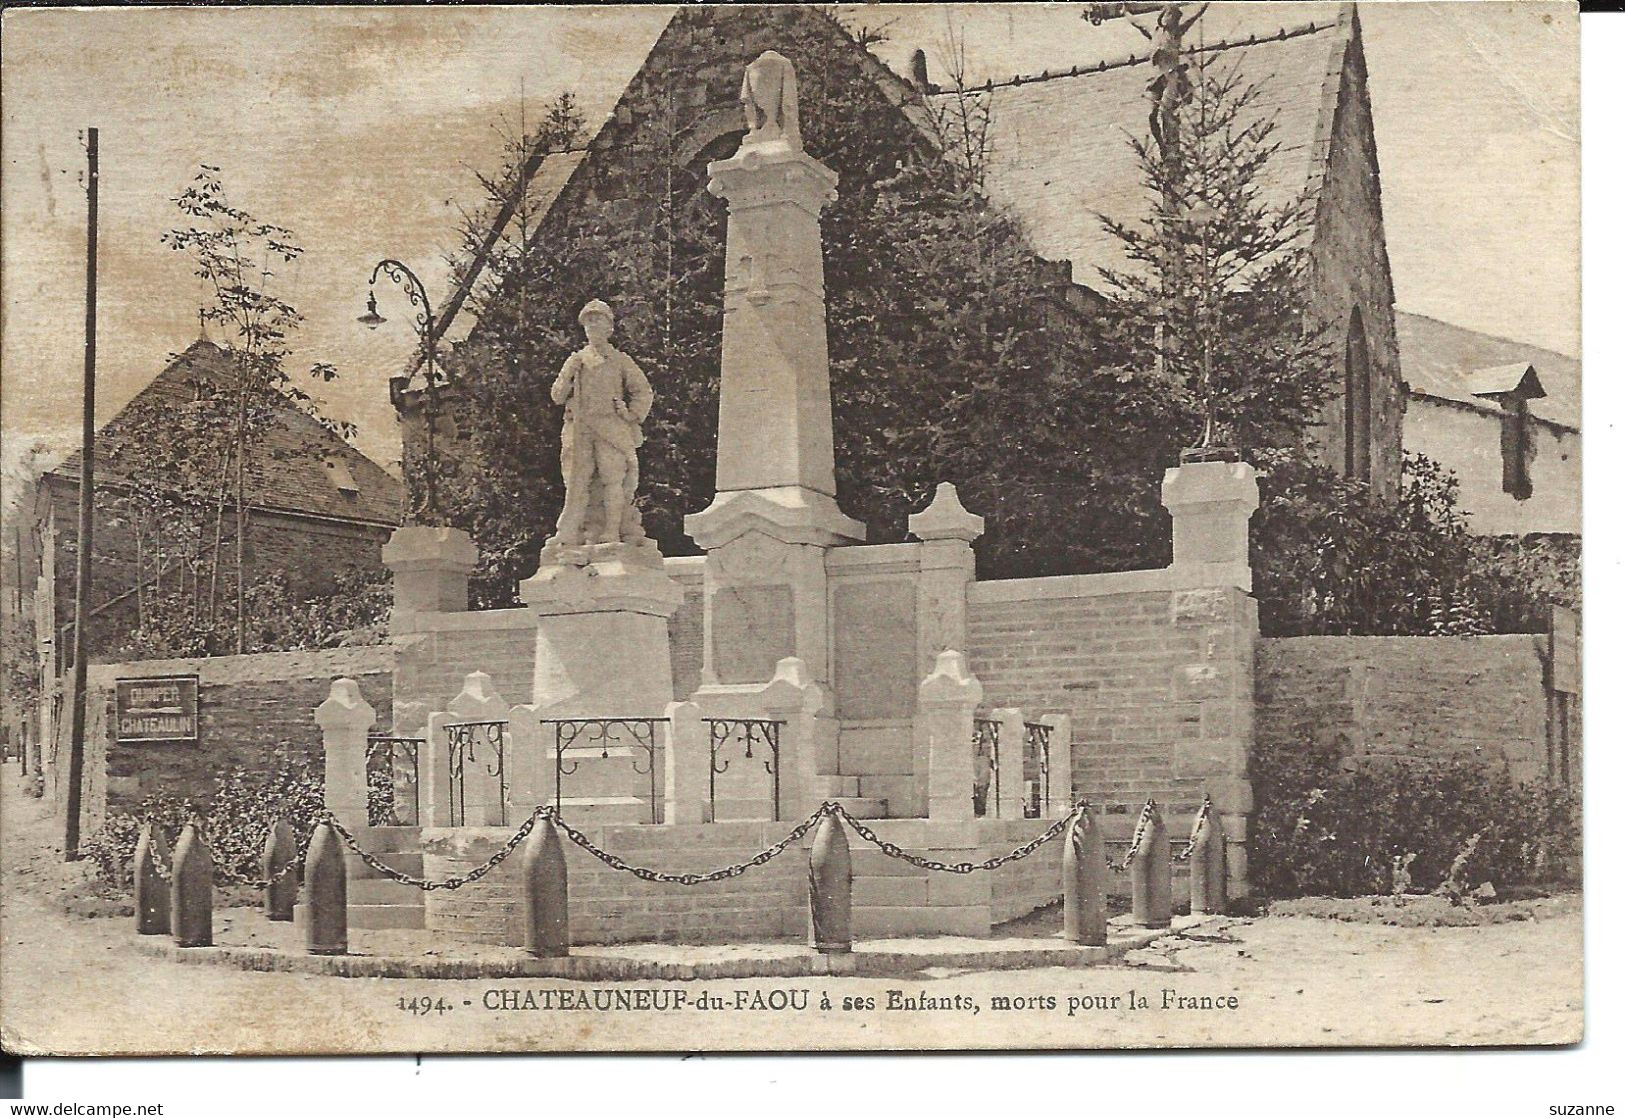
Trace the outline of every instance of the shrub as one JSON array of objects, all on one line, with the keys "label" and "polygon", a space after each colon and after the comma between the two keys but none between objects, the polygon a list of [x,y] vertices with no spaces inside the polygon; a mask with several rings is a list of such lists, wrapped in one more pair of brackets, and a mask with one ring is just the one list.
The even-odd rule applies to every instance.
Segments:
[{"label": "shrub", "polygon": [[393,771],[387,764],[369,763],[366,773],[368,825],[373,826],[386,826],[399,825],[399,819],[395,810],[395,792]]},{"label": "shrub", "polygon": [[1493,882],[1497,887],[1555,877],[1577,851],[1575,804],[1569,791],[1543,782],[1516,782],[1505,764],[1472,758],[1375,758],[1345,761],[1336,742],[1293,747],[1260,747],[1251,765],[1256,807],[1251,826],[1250,863],[1253,881],[1274,898],[1307,895],[1351,896],[1387,892],[1395,886],[1393,866],[1403,866],[1411,887],[1425,891],[1441,886],[1453,873],[1467,883]]},{"label": "shrub", "polygon": [[[229,769],[219,777],[216,791],[206,806],[205,825],[216,867],[256,878],[260,873],[260,858],[272,823],[278,818],[287,819],[295,832],[301,857],[316,819],[324,808],[322,763],[306,754],[279,748],[271,752],[265,767]],[[128,888],[136,844],[145,819],[151,818],[163,831],[172,849],[193,805],[172,795],[149,796],[135,811],[110,813],[101,829],[83,847],[84,855],[94,860],[103,879]]]}]

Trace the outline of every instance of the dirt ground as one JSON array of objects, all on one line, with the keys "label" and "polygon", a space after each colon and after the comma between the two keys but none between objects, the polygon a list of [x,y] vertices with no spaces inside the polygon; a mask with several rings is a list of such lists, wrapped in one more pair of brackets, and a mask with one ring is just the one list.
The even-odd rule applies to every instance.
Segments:
[{"label": "dirt ground", "polygon": [[1411,928],[1285,916],[1225,920],[1132,954],[1121,966],[990,972],[930,971],[887,979],[767,979],[680,983],[589,984],[559,980],[381,980],[254,972],[156,959],[136,952],[132,919],[70,917],[54,894],[83,870],[60,863],[44,804],[19,794],[16,766],[6,765],[0,783],[0,1024],[7,1049],[23,1053],[336,1052],[917,1048],[1037,1048],[1569,1044],[1582,1039],[1582,921],[1577,901],[1547,905],[1537,919],[1475,927]]}]

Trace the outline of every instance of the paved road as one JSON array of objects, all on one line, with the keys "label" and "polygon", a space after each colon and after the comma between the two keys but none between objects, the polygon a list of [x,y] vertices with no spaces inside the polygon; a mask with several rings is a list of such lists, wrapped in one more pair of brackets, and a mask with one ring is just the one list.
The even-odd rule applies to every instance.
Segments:
[{"label": "paved road", "polygon": [[1579,1040],[1582,1019],[1581,920],[1578,910],[1536,921],[1477,928],[1401,929],[1300,918],[1237,920],[1132,956],[1130,965],[1089,969],[927,974],[877,979],[737,980],[703,983],[582,984],[554,980],[454,981],[347,979],[184,965],[135,953],[131,921],[69,917],[50,894],[76,872],[52,855],[43,807],[17,794],[16,767],[4,766],[0,870],[0,1019],[8,1048],[28,1052],[430,1052],[480,1050],[919,1047],[1043,1047],[1565,1043]]}]

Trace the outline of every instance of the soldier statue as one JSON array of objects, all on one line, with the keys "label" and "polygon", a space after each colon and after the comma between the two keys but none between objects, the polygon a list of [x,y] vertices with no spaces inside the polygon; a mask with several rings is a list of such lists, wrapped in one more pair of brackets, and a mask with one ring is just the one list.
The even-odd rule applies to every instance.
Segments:
[{"label": "soldier statue", "polygon": [[646,376],[630,357],[610,343],[615,315],[607,303],[594,299],[578,315],[588,343],[566,360],[551,389],[552,401],[565,407],[560,452],[566,499],[548,553],[589,544],[648,544],[634,500],[638,485],[638,449],[643,443],[642,425],[652,406],[653,394]]}]

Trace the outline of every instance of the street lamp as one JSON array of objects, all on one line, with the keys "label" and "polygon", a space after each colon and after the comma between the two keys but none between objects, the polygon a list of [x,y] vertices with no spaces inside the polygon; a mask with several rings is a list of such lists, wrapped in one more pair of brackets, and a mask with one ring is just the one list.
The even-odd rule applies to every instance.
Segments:
[{"label": "street lamp", "polygon": [[440,523],[437,487],[438,464],[435,445],[435,437],[438,415],[438,379],[435,364],[433,331],[434,319],[428,295],[422,281],[403,263],[390,257],[378,262],[371,275],[366,312],[356,320],[372,330],[389,321],[379,313],[374,288],[381,272],[403,288],[414,310],[414,322],[419,334],[421,356],[425,371],[425,390],[424,409],[426,437],[425,448],[425,511],[432,524]]}]

